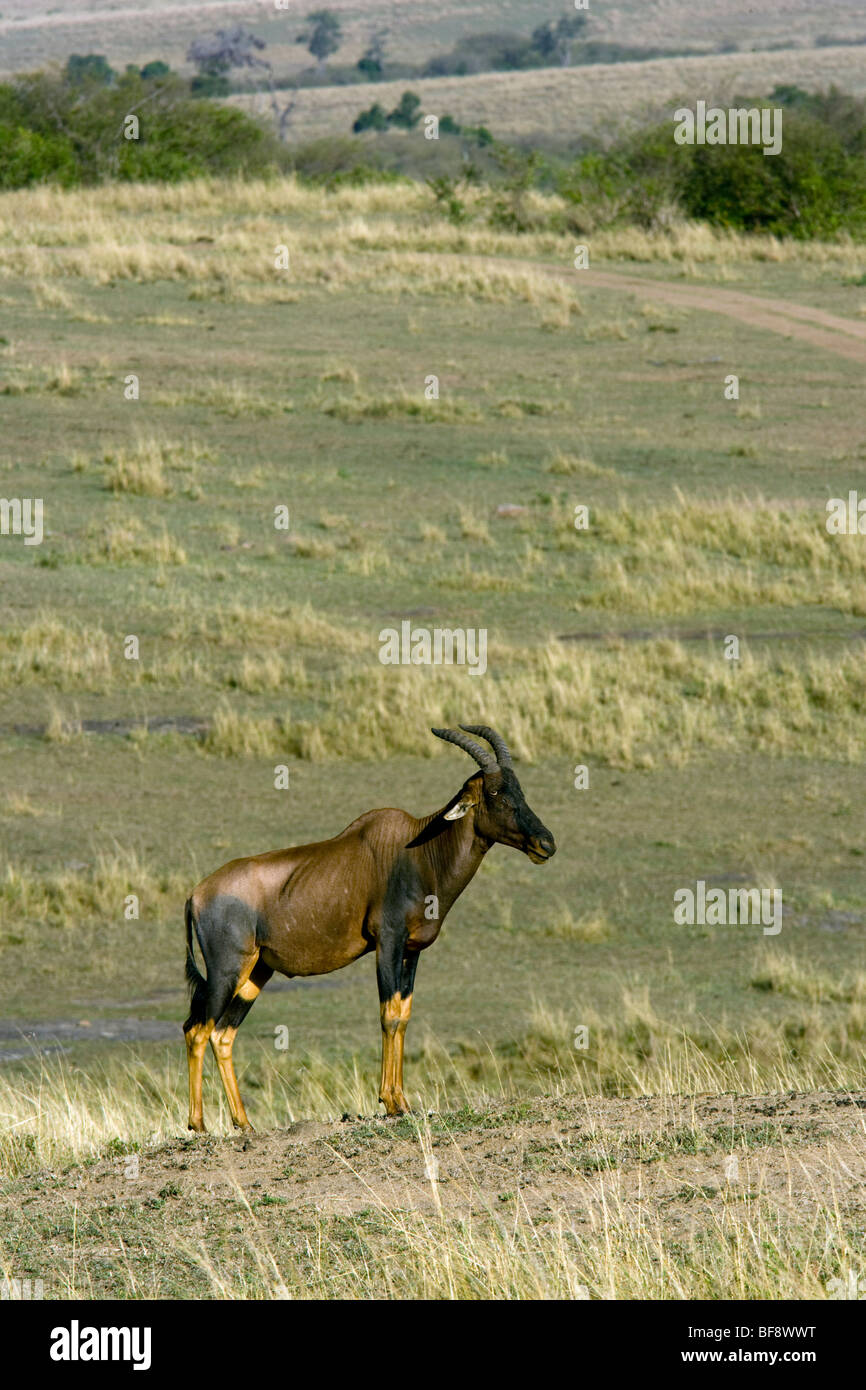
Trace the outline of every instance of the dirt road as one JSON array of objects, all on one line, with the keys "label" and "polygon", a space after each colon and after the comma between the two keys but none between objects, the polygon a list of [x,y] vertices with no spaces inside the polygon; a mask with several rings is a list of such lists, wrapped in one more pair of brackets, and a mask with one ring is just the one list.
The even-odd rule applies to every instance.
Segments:
[{"label": "dirt road", "polygon": [[862,323],[783,299],[759,297],[742,292],[712,287],[663,282],[619,273],[591,270],[579,272],[578,283],[635,293],[682,308],[723,314],[750,326],[768,330],[852,360],[866,363],[866,322]]},{"label": "dirt road", "polygon": [[639,295],[646,300],[668,304],[683,309],[722,314],[744,324],[804,342],[823,351],[866,364],[866,320],[860,322],[784,299],[752,295],[742,291],[662,280],[615,271],[589,269],[577,271],[534,261],[476,256],[455,256],[447,258],[471,265],[483,265],[500,272],[506,266],[518,271],[547,274],[568,280],[579,293],[581,288],[602,288]]}]

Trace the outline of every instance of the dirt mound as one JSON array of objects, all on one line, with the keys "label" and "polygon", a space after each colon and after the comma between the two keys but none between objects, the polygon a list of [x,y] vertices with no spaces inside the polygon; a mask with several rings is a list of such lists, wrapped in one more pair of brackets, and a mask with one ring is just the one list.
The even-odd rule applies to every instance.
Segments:
[{"label": "dirt mound", "polygon": [[250,1202],[276,1200],[294,1209],[345,1215],[373,1207],[409,1210],[443,1210],[456,1215],[494,1211],[518,1193],[531,1216],[565,1211],[572,1222],[594,1224],[605,1203],[635,1201],[684,1232],[717,1220],[730,1205],[766,1197],[793,1217],[806,1219],[830,1200],[849,1217],[866,1217],[866,1094],[823,1093],[746,1096],[731,1095],[620,1100],[571,1096],[395,1120],[357,1118],[331,1123],[303,1121],[267,1134],[189,1137],[140,1153],[136,1179],[130,1182],[125,1159],[108,1160],[66,1173],[59,1184],[46,1185],[42,1174],[34,1184],[33,1205],[74,1201],[81,1214],[97,1206],[173,1196],[195,1202],[246,1195]]}]

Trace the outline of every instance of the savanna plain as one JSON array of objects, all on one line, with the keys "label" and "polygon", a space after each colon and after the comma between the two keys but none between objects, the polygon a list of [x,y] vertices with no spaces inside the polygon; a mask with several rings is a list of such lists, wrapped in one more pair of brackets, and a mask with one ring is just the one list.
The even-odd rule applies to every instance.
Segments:
[{"label": "savanna plain", "polygon": [[[44,543],[2,538],[2,796],[0,1126],[2,1274],[44,1280],[46,1297],[359,1297],[820,1298],[864,1269],[866,944],[862,795],[866,557],[861,537],[827,534],[825,502],[864,485],[863,359],[866,354],[866,269],[861,246],[729,234],[678,221],[660,232],[600,231],[582,273],[551,196],[528,194],[531,231],[497,232],[472,213],[455,227],[423,186],[392,182],[326,192],[283,179],[10,192],[0,197],[0,493],[44,498]],[[182,905],[194,882],[230,857],[328,837],[369,807],[399,805],[419,815],[442,805],[468,773],[463,756],[432,738],[429,726],[484,721],[509,740],[528,800],[558,837],[558,855],[545,867],[495,847],[419,967],[405,1078],[414,1113],[392,1122],[376,1114],[379,1033],[373,958],[321,980],[271,982],[244,1025],[234,1055],[256,1134],[234,1137],[215,1073],[206,1072],[207,1137],[186,1135]],[[425,627],[488,629],[488,671],[381,665],[378,633],[406,619]],[[783,890],[783,930],[674,924],[673,893],[697,882]],[[767,324],[753,296],[784,305]]]}]

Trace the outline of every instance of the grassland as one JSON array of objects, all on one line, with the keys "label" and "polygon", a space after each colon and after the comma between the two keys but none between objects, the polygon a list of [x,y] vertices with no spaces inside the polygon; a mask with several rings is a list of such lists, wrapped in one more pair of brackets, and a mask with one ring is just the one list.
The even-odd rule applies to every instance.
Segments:
[{"label": "grassland", "polygon": [[[662,282],[774,296],[862,323],[864,254],[855,243],[789,244],[674,225],[666,234],[607,233],[591,239],[592,267],[645,280],[641,293],[580,282],[554,199],[532,198],[534,230],[519,237],[490,228],[480,201],[461,228],[440,217],[428,192],[402,184],[326,193],[286,182],[19,193],[1,198],[0,494],[44,497],[46,540],[0,539],[5,620],[0,638],[3,1020],[48,1035],[0,1038],[5,1274],[45,1276],[49,1296],[365,1294],[667,1296],[814,1296],[864,1258],[862,1199],[836,1163],[861,1173],[866,913],[862,871],[863,641],[866,566],[859,537],[828,537],[824,503],[863,484],[862,365],[763,326],[661,301]],[[235,1147],[212,1077],[206,1099],[215,1136],[189,1148],[178,1043],[98,1040],[109,1023],[178,1025],[183,1013],[180,906],[194,880],[231,856],[330,835],[371,805],[433,809],[466,773],[457,751],[435,747],[427,726],[478,717],[499,725],[515,749],[528,799],[555,831],[561,851],[546,869],[494,850],[421,967],[406,1070],[417,1122],[339,1121],[373,1112],[378,1027],[371,960],[320,982],[264,991],[235,1049],[261,1148]],[[377,634],[408,616],[423,625],[488,628],[490,673],[382,667]],[[671,895],[696,880],[783,888],[783,931],[674,925]],[[436,1140],[467,1176],[447,1194],[423,1176]],[[519,1158],[475,1192],[497,1126]],[[635,1234],[636,1183],[656,1175],[647,1224]],[[405,1165],[415,1197],[375,1176],[391,1160]],[[623,1175],[617,1205],[596,1221],[611,1170]],[[738,1153],[747,1176],[732,1199],[722,1169]],[[801,1092],[778,1122],[759,1110]],[[724,660],[724,635],[740,635],[740,662]],[[216,1182],[205,1227],[194,1198]],[[274,764],[290,766],[289,791],[274,790]],[[740,376],[740,401],[723,397],[728,373]],[[808,1193],[785,1173],[819,1172]],[[736,1111],[732,1134],[719,1138],[725,1104]],[[589,790],[574,789],[577,763],[589,765]],[[587,532],[572,525],[577,504],[591,509]],[[274,529],[276,506],[290,507],[289,531]],[[289,247],[289,271],[273,269],[279,244]],[[123,399],[129,373],[139,377],[139,400]],[[429,374],[439,377],[439,401],[423,396]],[[59,1052],[39,1050],[60,1021]],[[709,1096],[688,1114],[675,1096]],[[144,1179],[123,1176],[137,1153]]]}]

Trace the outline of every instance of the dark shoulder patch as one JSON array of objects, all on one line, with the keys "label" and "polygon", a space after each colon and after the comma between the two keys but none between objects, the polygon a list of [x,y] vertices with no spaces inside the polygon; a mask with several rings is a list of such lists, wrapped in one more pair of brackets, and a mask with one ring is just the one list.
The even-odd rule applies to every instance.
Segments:
[{"label": "dark shoulder patch", "polygon": [[396,858],[389,874],[384,901],[386,910],[407,911],[423,894],[423,887],[421,878],[417,868],[407,854],[400,853]]}]

